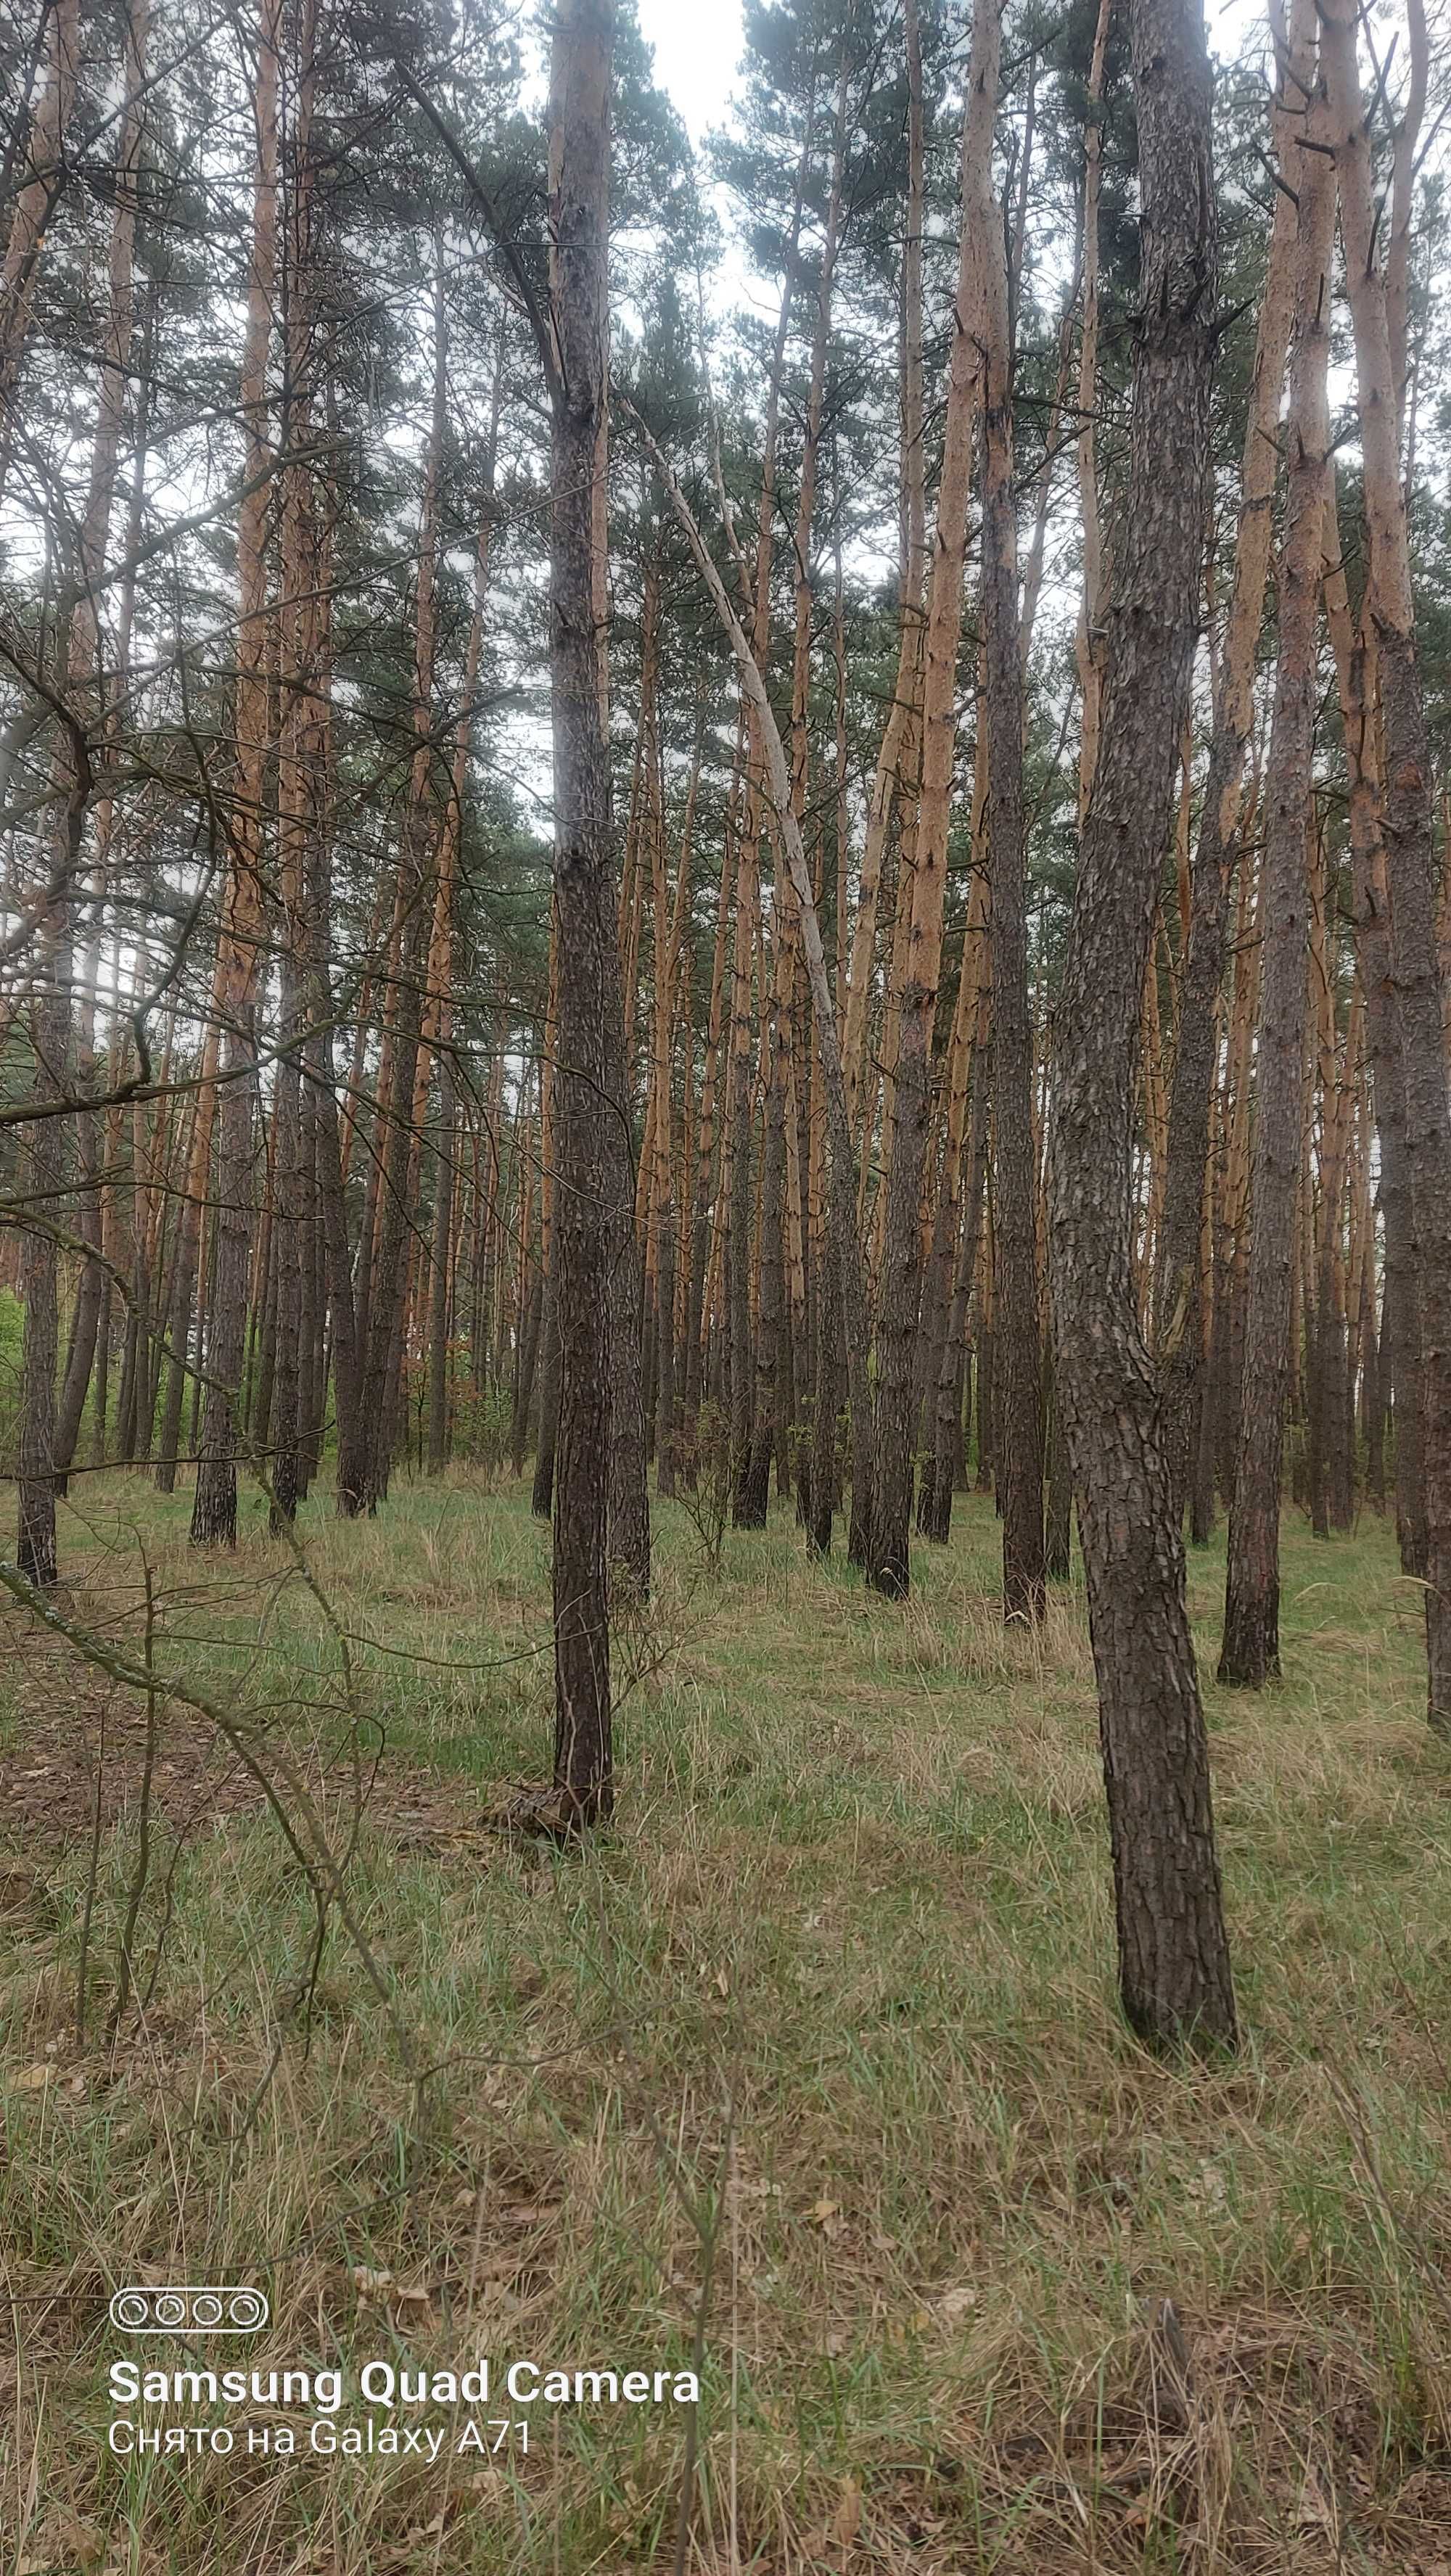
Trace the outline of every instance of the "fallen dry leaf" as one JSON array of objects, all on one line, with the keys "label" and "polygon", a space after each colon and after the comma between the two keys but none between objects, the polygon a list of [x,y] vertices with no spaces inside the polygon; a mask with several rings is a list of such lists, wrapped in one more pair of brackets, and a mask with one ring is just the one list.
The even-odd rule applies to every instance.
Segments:
[{"label": "fallen dry leaf", "polygon": [[845,2548],[856,2538],[861,2519],[862,2494],[859,2481],[850,2477],[842,2481],[839,2501],[833,2518],[832,2529],[834,2539]]},{"label": "fallen dry leaf", "polygon": [[950,2324],[957,2322],[975,2308],[977,2300],[976,2288],[964,2285],[948,2290],[933,2302],[933,2310],[940,2321]]}]

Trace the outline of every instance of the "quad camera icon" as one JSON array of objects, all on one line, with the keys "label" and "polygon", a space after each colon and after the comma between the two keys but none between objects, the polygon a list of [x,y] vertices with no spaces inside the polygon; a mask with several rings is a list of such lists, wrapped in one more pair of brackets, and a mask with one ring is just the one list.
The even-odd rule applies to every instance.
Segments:
[{"label": "quad camera icon", "polygon": [[112,2324],[124,2332],[253,2333],[269,2323],[270,2309],[266,2295],[248,2284],[222,2285],[133,2285],[118,2290],[110,2300],[109,2313]]}]

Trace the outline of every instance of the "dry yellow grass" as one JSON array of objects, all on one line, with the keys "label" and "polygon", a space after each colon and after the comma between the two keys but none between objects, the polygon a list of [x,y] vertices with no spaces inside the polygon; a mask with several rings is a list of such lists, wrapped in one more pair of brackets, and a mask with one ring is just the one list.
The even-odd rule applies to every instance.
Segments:
[{"label": "dry yellow grass", "polygon": [[[499,1786],[540,1773],[548,1731],[547,1540],[517,1495],[459,1483],[409,1492],[362,1528],[307,1514],[306,1547],[355,1655],[371,1790],[349,1881],[424,2084],[411,2082],[380,2004],[336,1919],[316,1963],[317,1906],[271,1819],[245,1806],[174,1847],[164,1798],[132,1949],[143,2003],[105,2027],[136,1857],[135,1800],[100,1836],[86,2045],[74,2033],[90,1834],[13,1848],[0,1882],[8,2077],[2,2235],[13,2332],[0,2515],[16,2567],[295,2576],[619,2570],[675,2564],[685,2419],[653,2407],[559,2411],[502,2460],[108,2459],[109,2292],[127,2279],[258,2279],[275,2310],[247,2365],[356,2366],[375,2352],[441,2369],[484,2352],[579,2367],[705,2366],[687,2566],[695,2571],[1268,2570],[1451,2569],[1450,2184],[1451,1768],[1420,1722],[1415,1613],[1380,1525],[1329,1549],[1286,1526],[1287,1682],[1261,1701],[1208,1693],[1227,1888],[1246,2039],[1238,2064],[1208,2071],[1146,2060],[1117,2018],[1091,1676],[1078,1598],[1056,1600],[1041,1642],[1001,1629],[991,1509],[974,1500],[904,1610],[867,1600],[843,1565],[808,1566],[789,1520],[728,1543],[719,1581],[701,1573],[685,1516],[660,1509],[661,1582],[619,1723],[622,1801],[614,1834],[573,1857],[511,1847],[487,1828]],[[234,1566],[199,1570],[185,1545],[185,1507],[108,1478],[69,1531],[76,1611],[134,1649],[142,1549],[162,1605],[157,1663],[273,1720],[345,1834],[351,1795],[336,1639],[255,1515]],[[24,1776],[28,1733],[64,1706],[90,1757],[124,1700],[11,1615],[7,1771]],[[1218,1554],[1194,1566],[1195,1609],[1212,1633]]]}]

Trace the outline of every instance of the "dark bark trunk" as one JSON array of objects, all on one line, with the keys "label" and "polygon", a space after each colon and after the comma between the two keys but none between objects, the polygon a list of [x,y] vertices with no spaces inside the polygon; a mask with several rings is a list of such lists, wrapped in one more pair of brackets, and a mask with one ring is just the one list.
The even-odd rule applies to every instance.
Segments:
[{"label": "dark bark trunk", "polygon": [[[20,1278],[24,1302],[20,1420],[17,1461],[19,1505],[17,1563],[22,1576],[44,1589],[58,1580],[56,1519],[57,1373],[59,1354],[58,1267],[55,1239],[37,1226],[23,1235]],[[71,1021],[64,958],[53,947],[42,971],[42,988],[34,1009],[33,1042],[37,1094],[40,1099],[61,1097],[65,1087]],[[64,1119],[52,1117],[37,1122],[29,1139],[25,1187],[43,1225],[60,1223],[65,1168]]]},{"label": "dark bark trunk", "polygon": [[676,1391],[675,1310],[676,1280],[676,1237],[672,1202],[668,1197],[657,1210],[657,1352],[654,1420],[657,1488],[667,1498],[674,1496],[678,1456],[678,1433]]},{"label": "dark bark trunk", "polygon": [[[622,989],[617,938],[604,954],[608,1105],[601,1176],[607,1196],[610,1260],[608,1294],[609,1353],[606,1391],[608,1402],[608,1559],[613,1580],[625,1583],[635,1601],[645,1602],[650,1591],[651,1543],[647,1471],[647,1418],[642,1369],[643,1274],[635,1222],[636,1174],[632,1148]],[[612,852],[606,848],[609,900],[614,905]],[[607,727],[602,713],[601,726],[608,757]]]},{"label": "dark bark trunk", "polygon": [[427,1473],[441,1475],[447,1460],[449,1439],[448,1335],[452,1242],[452,1215],[454,1182],[453,1085],[449,1062],[445,1056],[440,1063],[440,1145],[436,1160],[429,1320]]},{"label": "dark bark trunk", "polygon": [[1385,1497],[1384,1431],[1385,1415],[1381,1336],[1376,1331],[1374,1291],[1371,1276],[1371,1262],[1368,1254],[1362,1302],[1362,1417],[1366,1459],[1366,1489],[1375,1508],[1383,1510]]},{"label": "dark bark trunk", "polygon": [[1001,1417],[998,1488],[1003,1520],[1003,1604],[1005,1619],[1037,1623],[1045,1611],[1041,1392],[1043,1365],[1038,1271],[1037,1150],[1033,1113],[1034,1047],[1027,981],[1025,839],[1022,754],[1024,715],[1017,586],[1011,397],[1004,344],[999,378],[996,350],[991,353],[984,418],[983,607],[988,737],[986,835],[990,854],[995,1161],[994,1182],[995,1304]]},{"label": "dark bark trunk", "polygon": [[731,1141],[726,1258],[728,1273],[728,1343],[731,1404],[731,1444],[734,1524],[745,1527],[752,1443],[755,1376],[750,1315],[751,1209],[751,1081],[749,1057],[735,1042],[731,1062]]},{"label": "dark bark trunk", "polygon": [[553,1779],[563,1827],[576,1831],[610,1814],[613,1790],[607,1567],[609,1479],[612,1252],[616,1211],[600,1195],[618,1158],[618,1141],[606,1132],[624,1098],[612,1082],[624,1061],[613,883],[610,768],[595,580],[597,525],[594,495],[607,397],[608,343],[607,250],[612,0],[561,0],[554,17],[551,72],[550,297],[557,376],[552,392],[550,623],[558,960],[557,1182],[553,1242],[560,1352],[560,1398],[554,1508],[553,1592],[556,1684]]},{"label": "dark bark trunk", "polygon": [[[326,1261],[327,1301],[331,1324],[332,1379],[337,1419],[336,1500],[340,1516],[353,1517],[362,1509],[365,1466],[357,1323],[347,1229],[331,1039],[320,1033],[309,1045],[317,1161],[319,1208]],[[318,1016],[326,1016],[331,1007],[318,978]]]},{"label": "dark bark trunk", "polygon": [[810,1459],[806,1475],[806,1523],[810,1553],[822,1558],[830,1553],[833,1520],[838,1500],[837,1423],[844,1377],[840,1340],[840,1310],[831,1261],[825,1262],[818,1303],[817,1364]]},{"label": "dark bark trunk", "polygon": [[[300,1485],[302,1276],[301,1080],[296,1055],[284,1055],[278,1067],[273,1221],[271,1229],[275,1272],[275,1310],[271,1440],[272,1531],[295,1519]],[[286,1030],[293,1033],[298,1002],[295,964],[284,957],[281,1006]],[[259,1446],[269,1443],[265,1424],[259,1429]]]},{"label": "dark bark trunk", "polygon": [[1307,154],[1299,185],[1295,342],[1290,374],[1286,519],[1279,578],[1279,651],[1266,785],[1266,834],[1262,896],[1261,1003],[1257,1053],[1251,1242],[1238,1457],[1229,1535],[1221,1683],[1255,1687],[1279,1672],[1279,1525],[1284,1427],[1291,1361],[1296,1206],[1303,1156],[1309,912],[1307,861],[1317,680],[1315,653],[1329,434],[1326,390],[1335,196],[1333,166],[1320,150]]},{"label": "dark bark trunk", "polygon": [[1197,620],[1205,509],[1215,284],[1210,77],[1198,0],[1134,0],[1132,34],[1142,205],[1140,306],[1136,330],[1129,485],[1108,624],[1108,678],[1096,775],[1082,833],[1070,946],[1056,1021],[1058,1076],[1053,1233],[1057,1379],[1079,1504],[1113,1857],[1121,1998],[1130,2025],[1153,2046],[1234,2046],[1236,2022],[1213,1827],[1207,1744],[1186,1607],[1182,1532],[1159,1429],[1159,1389],[1140,1326],[1133,1265],[1132,1150],[1134,1054],[1162,854],[1167,841]]},{"label": "dark bark trunk", "polygon": [[1050,1382],[1045,1554],[1048,1580],[1067,1583],[1071,1575],[1072,1506],[1072,1478],[1067,1443],[1063,1433],[1059,1410]]},{"label": "dark bark trunk", "polygon": [[[75,1457],[86,1401],[97,1356],[99,1330],[107,1278],[98,1260],[83,1263],[56,1422],[55,1457],[58,1496],[64,1496],[67,1475]],[[101,1248],[101,1220],[97,1181],[97,1135],[94,1115],[80,1120],[79,1152],[81,1187],[75,1227],[78,1236],[98,1253]]]},{"label": "dark bark trunk", "polygon": [[225,1051],[226,1071],[232,1076],[221,1088],[217,1111],[217,1206],[215,1248],[209,1276],[206,1379],[190,1535],[194,1544],[235,1546],[237,1529],[236,1465],[238,1418],[246,1343],[248,1277],[250,1262],[254,1152],[252,1078],[243,1068],[252,1062],[251,1033],[240,1031],[230,1034]]},{"label": "dark bark trunk", "polygon": [[95,1351],[91,1446],[91,1466],[99,1470],[106,1464],[108,1447],[108,1412],[112,1299],[110,1278],[103,1275]]},{"label": "dark bark trunk", "polygon": [[785,1036],[778,1004],[772,1018],[766,1104],[760,1223],[761,1256],[757,1314],[752,1432],[745,1471],[740,1482],[735,1520],[739,1528],[765,1528],[768,1515],[770,1471],[776,1444],[779,1375],[784,1317],[784,1215],[786,1159],[786,1091]]}]

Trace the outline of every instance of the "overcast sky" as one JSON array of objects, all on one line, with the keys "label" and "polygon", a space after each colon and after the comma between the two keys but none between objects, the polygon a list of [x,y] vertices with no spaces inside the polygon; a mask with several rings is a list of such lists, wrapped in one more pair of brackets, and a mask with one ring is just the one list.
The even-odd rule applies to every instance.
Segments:
[{"label": "overcast sky", "polygon": [[[734,81],[742,45],[740,0],[638,0],[639,23],[646,40],[654,47],[656,80],[666,89],[686,122],[693,141],[698,144],[711,125],[723,122],[726,101]],[[1223,61],[1238,51],[1250,21],[1263,15],[1262,0],[1204,0],[1211,50]]]},{"label": "overcast sky", "polygon": [[710,126],[721,122],[741,50],[741,14],[739,0],[638,0],[638,19],[645,39],[654,47],[656,80],[668,93],[684,119],[693,141],[698,144]]}]

